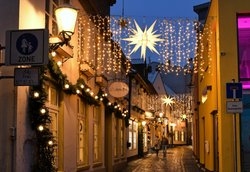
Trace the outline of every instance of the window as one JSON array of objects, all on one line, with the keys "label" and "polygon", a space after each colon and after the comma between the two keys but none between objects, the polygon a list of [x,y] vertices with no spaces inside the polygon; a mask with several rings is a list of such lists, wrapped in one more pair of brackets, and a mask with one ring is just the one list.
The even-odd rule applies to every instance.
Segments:
[{"label": "window", "polygon": [[45,11],[45,24],[46,28],[48,28],[50,33],[53,35],[57,35],[58,34],[58,30],[56,21],[54,12],[56,7],[59,5],[59,1],[61,0],[46,0]]},{"label": "window", "polygon": [[174,140],[177,141],[179,140],[179,131],[175,130],[177,131],[174,131]]},{"label": "window", "polygon": [[129,150],[132,150],[133,134],[133,124],[132,126],[133,121],[131,120],[129,120],[129,138],[128,142],[130,143]]},{"label": "window", "polygon": [[144,141],[143,140],[144,146],[145,147],[147,147],[147,128],[146,125],[143,129],[143,139]]},{"label": "window", "polygon": [[244,89],[250,89],[250,57],[249,59],[250,53],[250,14],[245,14],[247,15],[239,15],[237,16],[238,26],[238,55],[239,63],[238,61],[239,67],[239,71],[240,81],[242,82],[243,88]]},{"label": "window", "polygon": [[[59,94],[56,88],[49,84],[45,84],[45,90],[48,96],[48,100],[46,104],[49,110],[49,114],[51,118],[51,122],[49,126],[48,126],[54,137],[56,143],[53,144],[57,144],[58,140],[58,122],[59,106],[58,101],[59,103]],[[56,146],[55,148],[55,153],[54,151],[55,161],[55,166],[58,167],[58,150]]]},{"label": "window", "polygon": [[137,147],[137,127],[138,125],[136,121],[134,121],[130,120],[129,123],[130,124],[129,127],[129,143],[131,143],[131,147],[130,145],[129,150],[136,149]]},{"label": "window", "polygon": [[93,111],[94,113],[93,123],[94,143],[94,162],[100,162],[101,160],[101,132],[100,128],[101,122],[101,110],[99,106],[96,106]]},{"label": "window", "polygon": [[83,166],[88,165],[88,132],[87,128],[88,128],[87,116],[86,111],[87,113],[87,106],[85,102],[80,99],[78,99],[77,102],[78,124],[77,143],[77,161],[78,165],[79,165]]},{"label": "window", "polygon": [[185,132],[183,131],[181,131],[181,141],[185,141]]},{"label": "window", "polygon": [[133,124],[133,149],[136,149],[137,147],[137,130],[138,126],[137,122],[134,121]]}]

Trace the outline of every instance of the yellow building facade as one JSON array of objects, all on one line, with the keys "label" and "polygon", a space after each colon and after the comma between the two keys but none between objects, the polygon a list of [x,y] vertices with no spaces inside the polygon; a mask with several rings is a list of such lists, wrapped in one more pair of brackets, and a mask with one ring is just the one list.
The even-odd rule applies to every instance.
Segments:
[{"label": "yellow building facade", "polygon": [[246,1],[238,1],[212,0],[209,9],[205,24],[202,30],[201,29],[202,36],[199,41],[198,55],[199,59],[199,68],[195,82],[198,87],[197,94],[197,100],[194,115],[194,145],[195,155],[206,170],[211,171],[231,172],[232,171],[241,171],[240,136],[240,114],[227,113],[227,100],[226,83],[239,82],[239,75],[238,70],[239,66],[238,59],[238,41],[237,16],[243,14],[250,13],[250,2]]}]

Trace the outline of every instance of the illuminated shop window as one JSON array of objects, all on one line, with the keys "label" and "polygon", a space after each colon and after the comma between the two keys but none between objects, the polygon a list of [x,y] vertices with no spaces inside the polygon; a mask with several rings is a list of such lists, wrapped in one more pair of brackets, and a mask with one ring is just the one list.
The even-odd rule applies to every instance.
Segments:
[{"label": "illuminated shop window", "polygon": [[179,140],[179,131],[175,130],[177,131],[174,131],[174,140],[177,141]]},{"label": "illuminated shop window", "polygon": [[130,144],[129,150],[132,150],[133,134],[133,124],[132,126],[133,121],[131,120],[129,120],[129,140],[128,141]]},{"label": "illuminated shop window", "polygon": [[147,135],[147,127],[144,127],[143,130],[143,137],[144,143],[144,147],[147,147],[147,138],[148,140]]},{"label": "illuminated shop window", "polygon": [[183,141],[185,141],[185,132],[183,131],[181,131],[181,141],[185,142]]},{"label": "illuminated shop window", "polygon": [[137,134],[138,136],[137,132],[138,128],[138,123],[135,121],[133,121],[133,149],[136,149],[137,147]]},{"label": "illuminated shop window", "polygon": [[137,133],[138,123],[135,121],[130,120],[129,123],[130,124],[129,127],[129,143],[131,143],[130,148],[129,146],[129,150],[136,149],[137,147]]}]

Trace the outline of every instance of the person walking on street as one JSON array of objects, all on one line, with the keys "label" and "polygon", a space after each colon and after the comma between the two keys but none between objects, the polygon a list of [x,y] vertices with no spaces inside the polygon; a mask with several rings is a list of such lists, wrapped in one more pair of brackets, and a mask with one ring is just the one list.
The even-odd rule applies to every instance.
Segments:
[{"label": "person walking on street", "polygon": [[166,136],[163,136],[162,141],[163,157],[165,159],[166,158],[166,154],[168,142],[168,140]]},{"label": "person walking on street", "polygon": [[167,149],[168,142],[168,138],[165,136],[163,136],[162,141],[162,149],[165,150]]},{"label": "person walking on street", "polygon": [[156,136],[155,147],[155,149],[157,157],[158,157],[159,149],[160,151],[161,144],[160,140],[158,136]]}]

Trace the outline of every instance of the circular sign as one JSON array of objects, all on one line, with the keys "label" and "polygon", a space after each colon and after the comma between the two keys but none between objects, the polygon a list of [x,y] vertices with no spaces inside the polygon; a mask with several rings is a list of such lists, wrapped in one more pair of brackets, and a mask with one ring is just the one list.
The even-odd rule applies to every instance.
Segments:
[{"label": "circular sign", "polygon": [[37,39],[33,34],[29,33],[25,33],[23,34],[17,39],[16,43],[16,47],[19,53],[25,55],[29,55],[36,51],[36,50],[38,46],[38,41]]},{"label": "circular sign", "polygon": [[127,84],[123,82],[115,82],[111,83],[108,89],[111,96],[118,98],[119,98],[123,97],[127,95],[129,91],[129,88]]}]

